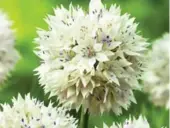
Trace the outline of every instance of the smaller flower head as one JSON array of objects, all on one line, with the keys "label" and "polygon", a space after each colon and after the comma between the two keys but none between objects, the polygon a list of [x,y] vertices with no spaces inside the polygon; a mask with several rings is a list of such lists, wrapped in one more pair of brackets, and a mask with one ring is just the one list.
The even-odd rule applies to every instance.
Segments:
[{"label": "smaller flower head", "polygon": [[131,118],[125,121],[122,128],[150,128],[150,126],[146,118],[141,116],[137,119],[131,119]]},{"label": "smaller flower head", "polygon": [[19,94],[17,99],[14,98],[12,101],[13,103],[13,105],[11,106],[7,104],[2,105],[3,110],[0,113],[0,128],[13,128],[15,125],[15,128],[75,128],[77,127],[76,122],[77,124],[77,121],[67,113],[67,109],[63,108],[64,107],[54,108],[51,103],[46,107],[45,105],[44,107],[44,103],[40,102],[37,100],[33,98],[31,98],[29,94],[25,96],[25,99],[23,99]]},{"label": "smaller flower head", "polygon": [[15,49],[14,47],[15,39],[13,30],[11,30],[11,25],[12,25],[11,21],[9,21],[7,17],[4,13],[0,11],[0,84],[2,83],[6,76],[9,72],[13,68],[16,63],[18,59],[18,54]]},{"label": "smaller flower head", "polygon": [[169,34],[165,34],[161,39],[156,40],[153,44],[153,46],[151,51],[149,54],[148,68],[148,72],[145,73],[144,77],[145,85],[144,87],[145,91],[149,93],[150,94],[150,98],[153,102],[156,105],[161,106],[165,106],[168,108],[170,107],[169,94],[170,90],[169,77],[169,54],[170,48],[169,50],[170,43],[170,39]]},{"label": "smaller flower head", "polygon": [[110,127],[105,124],[104,122],[103,127],[104,128],[150,128],[150,126],[147,120],[145,119],[147,118],[143,118],[141,115],[138,119],[133,118],[132,120],[131,118],[127,120],[122,124],[117,124],[113,123],[111,127],[110,125]]}]

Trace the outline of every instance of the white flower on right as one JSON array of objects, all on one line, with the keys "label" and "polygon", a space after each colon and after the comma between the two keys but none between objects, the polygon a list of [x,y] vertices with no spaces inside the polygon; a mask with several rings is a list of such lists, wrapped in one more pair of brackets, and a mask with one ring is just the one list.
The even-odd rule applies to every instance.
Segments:
[{"label": "white flower on right", "polygon": [[57,107],[59,108],[53,107],[53,105],[51,103],[46,107],[44,104],[36,99],[30,97],[30,94],[29,94],[24,97],[23,99],[19,94],[17,99],[14,98],[12,101],[13,105],[11,106],[7,104],[0,105],[2,106],[2,111],[0,111],[0,128],[77,128],[77,120],[71,116],[67,113],[68,110],[62,107]]},{"label": "white flower on right", "polygon": [[151,51],[149,54],[148,68],[148,72],[145,73],[144,78],[145,83],[144,81],[145,87],[144,85],[144,90],[150,94],[150,98],[153,102],[156,105],[161,106],[165,106],[168,108],[170,107],[169,92],[170,92],[169,75],[169,60],[170,42],[170,37],[168,33],[167,33],[160,39],[156,40],[153,44],[153,46]]},{"label": "white flower on right", "polygon": [[14,35],[14,31],[10,29],[12,24],[10,20],[9,22],[7,15],[0,11],[0,84],[1,84],[9,73],[14,67],[14,66],[16,63],[19,57],[17,52],[14,47],[15,39]]},{"label": "white flower on right", "polygon": [[122,124],[119,124],[113,123],[110,127],[105,124],[104,122],[103,127],[104,128],[150,128],[150,126],[146,118],[141,116],[140,115],[138,119],[132,118],[134,119],[131,118],[127,120]]}]

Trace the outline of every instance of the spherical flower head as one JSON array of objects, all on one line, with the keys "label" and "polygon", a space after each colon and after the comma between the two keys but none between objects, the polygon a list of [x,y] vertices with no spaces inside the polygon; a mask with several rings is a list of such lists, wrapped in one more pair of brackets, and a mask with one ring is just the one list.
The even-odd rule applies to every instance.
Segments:
[{"label": "spherical flower head", "polygon": [[144,87],[145,91],[149,93],[150,94],[150,98],[153,102],[156,105],[161,106],[165,106],[168,108],[170,107],[169,94],[170,90],[169,77],[169,50],[170,52],[169,46],[170,42],[170,38],[169,34],[165,34],[161,39],[156,40],[153,44],[152,50],[150,51],[148,55],[149,57],[148,66],[148,70],[145,74],[144,77],[145,85]]},{"label": "spherical flower head", "polygon": [[9,21],[7,17],[4,13],[0,11],[0,85],[3,82],[10,70],[11,71],[14,67],[14,66],[16,63],[18,59],[18,54],[15,49],[14,46],[15,41],[14,32],[15,31],[11,30],[11,25],[12,25],[11,21]]},{"label": "spherical flower head", "polygon": [[121,125],[122,124],[117,124],[113,123],[111,127],[110,125],[110,127],[105,124],[104,122],[103,127],[104,128],[150,128],[150,126],[146,118],[141,116],[140,115],[138,119],[132,118],[134,119],[130,118],[128,119]]},{"label": "spherical flower head", "polygon": [[17,99],[14,98],[13,101],[12,99],[13,105],[11,106],[7,104],[2,105],[3,110],[0,113],[0,128],[11,128],[15,126],[15,128],[76,128],[77,126],[77,120],[71,116],[67,113],[68,110],[62,107],[58,107],[58,108],[53,107],[51,103],[46,107],[43,103],[35,99],[30,97],[30,94],[27,94],[24,100],[19,94]]},{"label": "spherical flower head", "polygon": [[40,82],[46,93],[50,92],[50,96],[57,96],[61,104],[70,106],[78,110],[82,106],[91,113],[103,113],[111,110],[118,115],[122,112],[122,108],[128,109],[131,102],[135,102],[135,99],[133,95],[133,90],[140,88],[138,81],[140,78],[141,72],[143,69],[143,56],[147,46],[146,40],[136,33],[137,24],[134,22],[134,18],[129,18],[128,14],[121,15],[120,8],[112,5],[108,11],[100,0],[91,0],[89,7],[89,12],[85,13],[80,7],[74,7],[70,4],[69,11],[62,6],[55,9],[55,15],[53,16],[49,15],[46,20],[49,26],[49,31],[41,30],[37,31],[39,36],[36,40],[39,46],[38,47],[36,53],[42,60],[42,64],[36,70],[40,78]]}]

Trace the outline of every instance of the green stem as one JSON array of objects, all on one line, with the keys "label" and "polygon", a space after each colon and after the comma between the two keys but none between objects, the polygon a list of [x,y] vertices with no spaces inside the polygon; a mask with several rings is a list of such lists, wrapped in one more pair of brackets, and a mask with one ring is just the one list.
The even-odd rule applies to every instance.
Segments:
[{"label": "green stem", "polygon": [[84,110],[82,106],[81,108],[81,114],[80,121],[79,128],[88,128],[89,114],[88,109],[84,115]]},{"label": "green stem", "polygon": [[88,128],[89,115],[89,114],[88,110],[87,110],[84,116],[84,128]]},{"label": "green stem", "polygon": [[82,107],[80,107],[78,114],[78,120],[79,118],[78,124],[78,128],[81,128],[82,120]]}]

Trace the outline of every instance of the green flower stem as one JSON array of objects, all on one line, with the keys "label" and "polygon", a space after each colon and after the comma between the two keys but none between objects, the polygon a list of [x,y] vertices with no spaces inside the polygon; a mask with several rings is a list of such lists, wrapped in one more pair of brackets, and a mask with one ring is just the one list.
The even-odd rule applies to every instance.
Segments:
[{"label": "green flower stem", "polygon": [[81,108],[81,112],[80,123],[79,128],[88,128],[89,114],[88,109],[84,115],[84,110],[82,106]]},{"label": "green flower stem", "polygon": [[89,114],[88,110],[87,110],[84,116],[84,128],[88,128],[89,115]]}]

